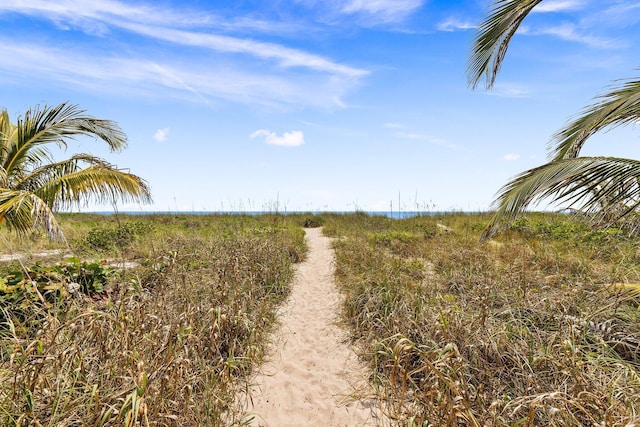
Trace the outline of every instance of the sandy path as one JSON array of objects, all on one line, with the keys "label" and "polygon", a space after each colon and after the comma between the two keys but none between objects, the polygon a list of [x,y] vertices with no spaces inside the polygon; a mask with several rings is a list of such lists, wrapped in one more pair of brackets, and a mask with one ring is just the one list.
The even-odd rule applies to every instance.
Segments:
[{"label": "sandy path", "polygon": [[247,417],[255,416],[250,425],[264,427],[298,426],[378,426],[374,399],[355,400],[350,397],[357,393],[361,395],[366,388],[365,371],[348,345],[346,332],[337,326],[341,297],[333,281],[333,252],[330,246],[330,239],[323,236],[320,229],[306,229],[309,251],[307,260],[298,267],[290,298],[280,313],[281,328],[274,336],[274,343],[266,362],[252,382]]}]

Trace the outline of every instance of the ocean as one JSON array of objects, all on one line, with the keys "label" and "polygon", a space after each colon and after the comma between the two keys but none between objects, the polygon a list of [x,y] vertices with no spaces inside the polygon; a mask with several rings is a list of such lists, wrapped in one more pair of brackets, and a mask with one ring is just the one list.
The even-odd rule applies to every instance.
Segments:
[{"label": "ocean", "polygon": [[[97,211],[93,212],[81,212],[86,213],[105,215],[121,214],[128,215],[252,215],[275,214],[287,215],[290,214],[298,214],[302,215],[307,214],[319,215],[326,214],[352,214],[356,212],[352,211],[265,211],[116,211]],[[436,216],[457,213],[475,213],[473,212],[451,211],[355,211],[365,213],[369,215],[383,216],[398,219],[420,216]]]}]

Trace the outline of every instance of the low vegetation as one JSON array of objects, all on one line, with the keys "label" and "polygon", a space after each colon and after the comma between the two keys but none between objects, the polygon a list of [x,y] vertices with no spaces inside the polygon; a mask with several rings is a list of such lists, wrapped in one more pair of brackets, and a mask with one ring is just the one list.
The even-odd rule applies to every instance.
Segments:
[{"label": "low vegetation", "polygon": [[579,219],[566,215],[534,214],[521,217],[508,232],[493,240],[481,242],[478,238],[488,222],[489,215],[452,215],[395,220],[360,213],[353,215],[324,215],[325,233],[336,238],[337,278],[346,299],[343,311],[360,352],[371,368],[371,377],[386,402],[385,410],[397,425],[540,426],[625,426],[640,421],[640,292],[640,255],[636,239],[620,228],[594,231]]},{"label": "low vegetation", "polygon": [[[51,247],[36,236],[17,242],[5,232],[2,242],[7,248],[23,247],[29,256],[25,261],[4,263],[0,277],[0,426],[48,425],[53,426],[205,426],[226,425],[236,421],[233,406],[235,392],[262,354],[264,338],[273,323],[276,306],[288,295],[293,263],[305,258],[304,231],[283,216],[191,216],[187,215],[139,216],[62,215],[59,221],[74,253],[81,254],[82,258],[67,258],[59,254],[37,262],[31,258],[42,246]],[[134,268],[120,269],[126,263]]]},{"label": "low vegetation", "polygon": [[[10,253],[20,246],[23,259],[0,264],[0,425],[185,426],[241,425],[245,420],[233,401],[254,366],[261,361],[265,338],[273,325],[275,310],[289,292],[293,264],[305,258],[302,226],[324,226],[324,233],[335,238],[337,280],[345,296],[344,313],[357,349],[370,366],[370,376],[394,425],[509,426],[632,425],[640,420],[640,253],[631,220],[623,228],[595,230],[571,215],[531,214],[519,218],[506,233],[493,240],[479,241],[490,216],[457,214],[396,219],[358,213],[346,215],[151,215],[61,215],[59,220],[70,246],[55,245],[37,233],[18,241],[10,234],[1,234],[0,249]],[[48,249],[45,259],[37,253]]]}]

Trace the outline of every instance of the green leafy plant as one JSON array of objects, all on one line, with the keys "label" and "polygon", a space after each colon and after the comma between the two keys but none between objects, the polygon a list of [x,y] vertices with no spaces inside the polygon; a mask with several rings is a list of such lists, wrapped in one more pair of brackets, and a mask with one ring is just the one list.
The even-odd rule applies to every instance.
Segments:
[{"label": "green leafy plant", "polygon": [[[51,266],[45,266],[40,263],[30,266],[12,266],[5,268],[0,277],[0,292],[4,297],[32,292],[46,296],[52,295],[53,298],[65,297],[77,291],[87,294],[98,293],[102,291],[108,280],[108,276],[112,269],[104,266],[102,262],[92,262],[82,261],[78,258],[74,257]],[[69,286],[74,283],[78,286]]]},{"label": "green leafy plant", "polygon": [[153,226],[147,222],[138,221],[126,222],[115,227],[96,227],[89,230],[86,236],[78,242],[74,242],[77,247],[85,247],[92,250],[103,251],[114,249],[123,249],[128,247],[134,242],[136,238],[145,235],[153,230]]},{"label": "green leafy plant", "polygon": [[7,325],[9,321],[15,326],[28,330],[35,328],[49,314],[54,310],[60,313],[65,311],[70,299],[82,294],[91,295],[102,293],[112,271],[100,262],[86,262],[74,257],[62,262],[48,267],[40,263],[30,266],[22,266],[16,265],[4,268],[0,277],[0,324]]}]

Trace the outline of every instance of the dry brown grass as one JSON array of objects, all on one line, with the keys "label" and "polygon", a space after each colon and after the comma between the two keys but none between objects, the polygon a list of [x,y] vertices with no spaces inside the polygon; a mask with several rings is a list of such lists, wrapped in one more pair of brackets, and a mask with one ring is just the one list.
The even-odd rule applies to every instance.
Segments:
[{"label": "dry brown grass", "polygon": [[[132,270],[115,272],[104,293],[70,299],[49,309],[35,307],[26,319],[13,316],[11,305],[1,304],[5,321],[0,324],[0,425],[13,426],[40,425],[66,426],[216,426],[235,422],[233,400],[241,380],[261,358],[264,337],[271,327],[276,307],[287,295],[292,272],[291,265],[304,257],[303,231],[276,218],[163,218],[153,218],[155,230],[135,241],[130,248],[141,266]],[[107,255],[126,258],[127,251],[121,248]]]},{"label": "dry brown grass", "polygon": [[[371,366],[371,376],[387,403],[386,410],[398,425],[540,426],[629,425],[640,420],[640,317],[638,293],[605,284],[620,282],[635,283],[640,281],[637,239],[615,232],[592,232],[579,223],[563,216],[534,216],[516,225],[515,230],[490,243],[477,240],[486,221],[484,216],[454,215],[440,218],[424,217],[398,221],[359,215],[327,217],[325,232],[336,237],[337,277],[346,297],[345,317],[353,329],[353,336]],[[437,223],[443,223],[455,232],[444,233]]]}]

